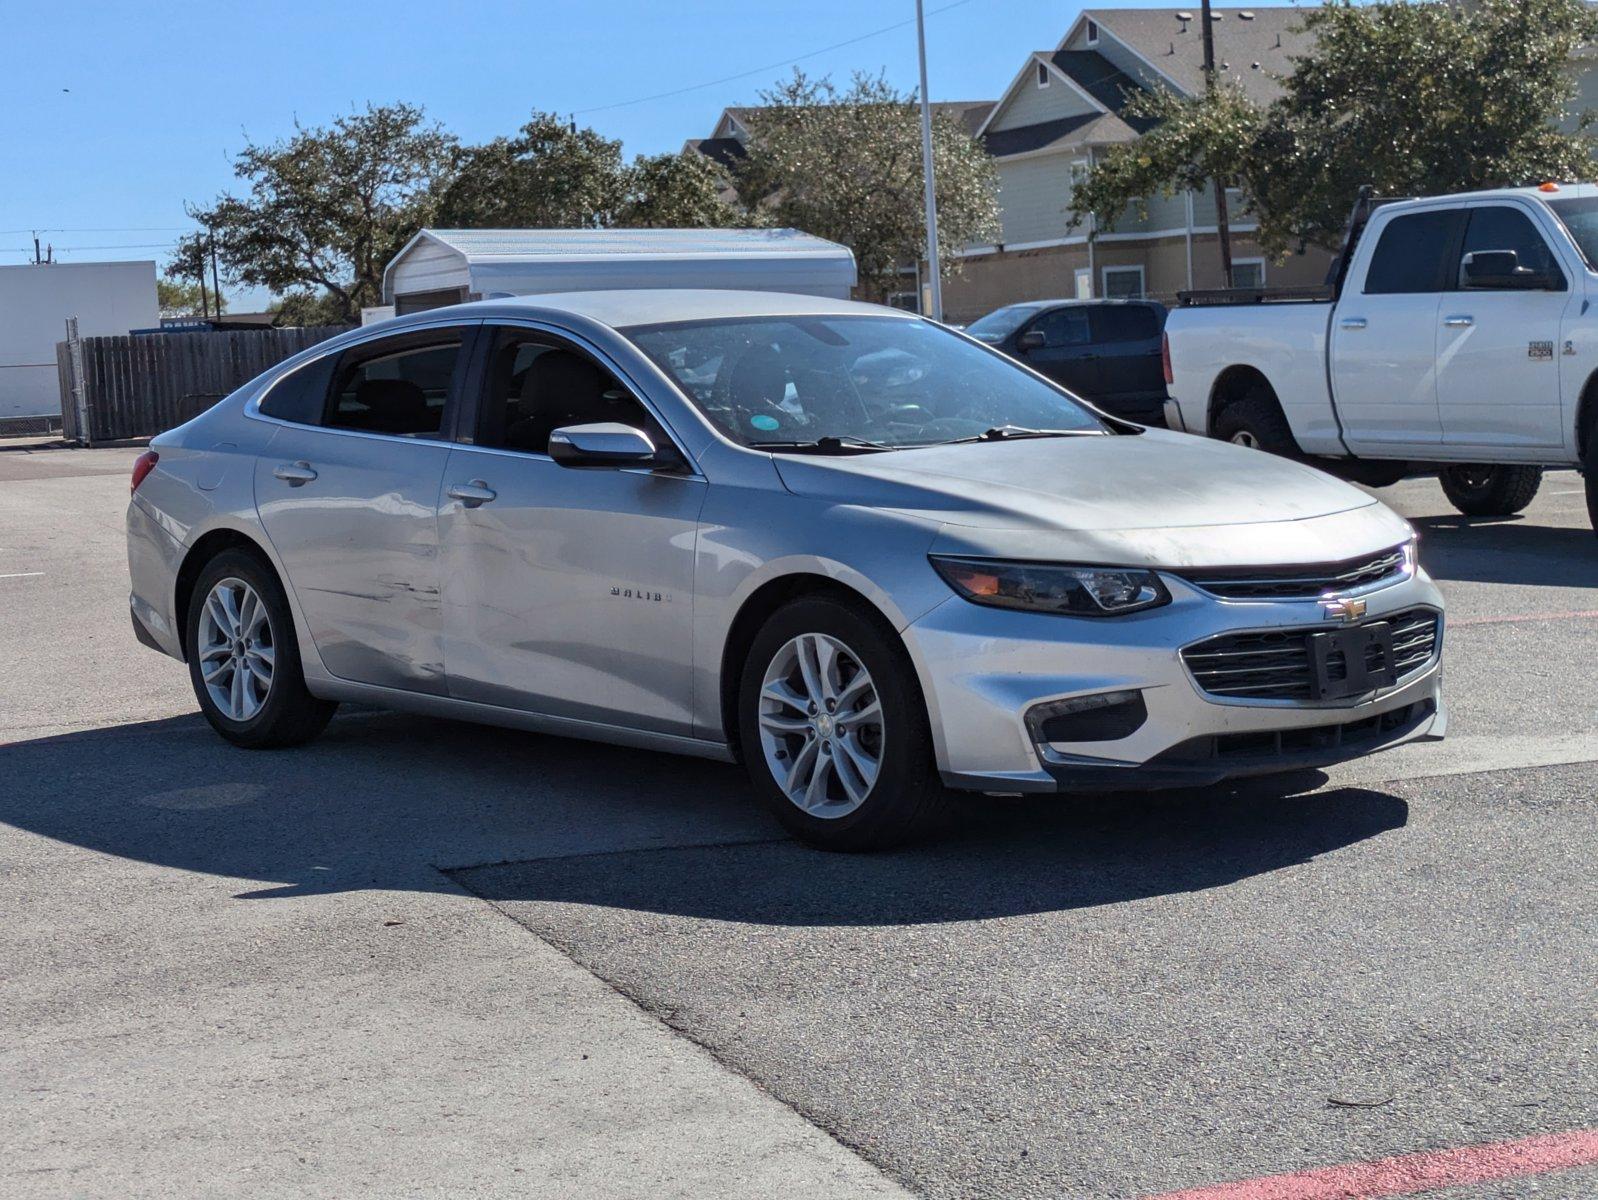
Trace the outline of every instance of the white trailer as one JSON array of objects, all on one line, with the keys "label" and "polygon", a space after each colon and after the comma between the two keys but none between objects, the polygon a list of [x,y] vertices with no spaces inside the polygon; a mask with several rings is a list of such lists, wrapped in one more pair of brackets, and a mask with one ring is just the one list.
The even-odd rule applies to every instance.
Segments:
[{"label": "white trailer", "polygon": [[401,314],[467,301],[494,297],[627,288],[700,288],[775,291],[847,300],[856,281],[856,265],[849,248],[793,229],[588,229],[456,230],[423,229],[392,259],[384,274],[384,301]]},{"label": "white trailer", "polygon": [[80,262],[0,267],[0,419],[59,415],[61,402],[55,346],[66,338],[66,319],[76,316],[80,336],[126,335],[131,329],[157,326],[159,317],[154,260],[114,262]]}]

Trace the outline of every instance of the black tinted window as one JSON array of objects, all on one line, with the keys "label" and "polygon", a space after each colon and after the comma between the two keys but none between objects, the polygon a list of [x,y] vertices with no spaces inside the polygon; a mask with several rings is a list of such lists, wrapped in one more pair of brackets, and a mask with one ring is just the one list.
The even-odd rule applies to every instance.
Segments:
[{"label": "black tinted window", "polygon": [[1073,307],[1056,309],[1046,313],[1037,319],[1030,328],[1042,330],[1045,336],[1045,345],[1049,347],[1064,347],[1088,344],[1092,339],[1088,310],[1084,307]]},{"label": "black tinted window", "polygon": [[442,344],[416,345],[390,350],[359,351],[360,359],[344,359],[326,421],[328,426],[398,435],[429,437],[438,435],[460,353],[458,339]]},{"label": "black tinted window", "polygon": [[578,352],[511,332],[502,332],[491,359],[484,404],[477,439],[480,445],[546,454],[550,432],[563,426],[616,422],[643,430],[658,447],[667,437],[653,417],[608,371]]},{"label": "black tinted window", "polygon": [[1513,251],[1517,256],[1520,267],[1541,272],[1552,271],[1564,279],[1551,250],[1528,216],[1517,209],[1505,206],[1485,206],[1470,211],[1462,253],[1459,286],[1464,286],[1463,259],[1465,255],[1486,251]]},{"label": "black tinted window", "polygon": [[1105,342],[1141,341],[1156,339],[1160,332],[1160,323],[1156,310],[1142,305],[1115,305],[1099,308],[1096,317],[1099,332],[1098,341]]},{"label": "black tinted window", "polygon": [[1384,228],[1374,252],[1363,289],[1366,294],[1393,294],[1442,292],[1453,275],[1450,261],[1461,212],[1452,210],[1411,214],[1397,217]]},{"label": "black tinted window", "polygon": [[327,355],[302,366],[287,374],[271,387],[259,405],[259,410],[262,414],[282,420],[305,424],[319,424],[322,419],[336,355]]}]

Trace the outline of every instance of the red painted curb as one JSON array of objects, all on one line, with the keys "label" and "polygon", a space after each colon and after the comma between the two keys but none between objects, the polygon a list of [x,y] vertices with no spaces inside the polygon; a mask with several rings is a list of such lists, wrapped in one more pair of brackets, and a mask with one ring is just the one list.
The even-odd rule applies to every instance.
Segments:
[{"label": "red painted curb", "polygon": [[1580,1130],[1492,1144],[1418,1153],[1208,1186],[1150,1196],[1144,1200],[1370,1200],[1598,1164],[1598,1130]]}]

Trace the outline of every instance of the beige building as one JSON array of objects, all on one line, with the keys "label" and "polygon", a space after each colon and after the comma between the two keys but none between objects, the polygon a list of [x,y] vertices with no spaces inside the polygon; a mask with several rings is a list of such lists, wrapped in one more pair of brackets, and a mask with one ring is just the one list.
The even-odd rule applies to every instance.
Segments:
[{"label": "beige building", "polygon": [[[1002,230],[1000,242],[966,250],[961,275],[944,286],[947,318],[965,322],[1007,302],[1036,298],[1145,296],[1170,301],[1181,288],[1222,286],[1213,190],[1149,199],[1143,212],[1129,212],[1112,228],[1072,227],[1071,191],[1108,148],[1136,140],[1149,126],[1125,112],[1129,100],[1143,90],[1166,89],[1193,95],[1204,87],[1199,9],[1089,9],[1080,15],[1054,50],[1032,52],[977,132],[998,166]],[[1217,69],[1221,78],[1238,82],[1252,98],[1266,103],[1278,93],[1277,77],[1290,71],[1290,56],[1305,48],[1300,12],[1292,8],[1213,9]],[[1254,226],[1238,219],[1242,207],[1234,193],[1230,206],[1235,284],[1318,284],[1325,275],[1331,256],[1315,248],[1279,263],[1268,262],[1250,236]]]}]

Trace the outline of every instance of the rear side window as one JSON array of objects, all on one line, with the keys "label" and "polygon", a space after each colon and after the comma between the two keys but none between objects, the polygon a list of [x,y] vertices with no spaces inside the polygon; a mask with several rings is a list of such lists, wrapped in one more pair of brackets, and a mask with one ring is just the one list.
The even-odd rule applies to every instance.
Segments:
[{"label": "rear side window", "polygon": [[1453,253],[1463,210],[1445,210],[1399,216],[1386,225],[1375,248],[1363,287],[1364,294],[1401,294],[1443,292],[1451,285]]},{"label": "rear side window", "polygon": [[1160,323],[1156,311],[1144,305],[1108,305],[1098,310],[1095,317],[1099,332],[1097,341],[1106,342],[1119,342],[1152,340],[1158,338],[1160,331]]},{"label": "rear side window", "polygon": [[263,415],[290,422],[314,425],[321,422],[337,355],[325,355],[288,373],[273,384],[257,408]]},{"label": "rear side window", "polygon": [[360,358],[344,358],[324,422],[329,427],[413,437],[434,437],[440,434],[445,410],[461,354],[461,344],[457,336],[445,342],[368,352],[363,346]]}]

